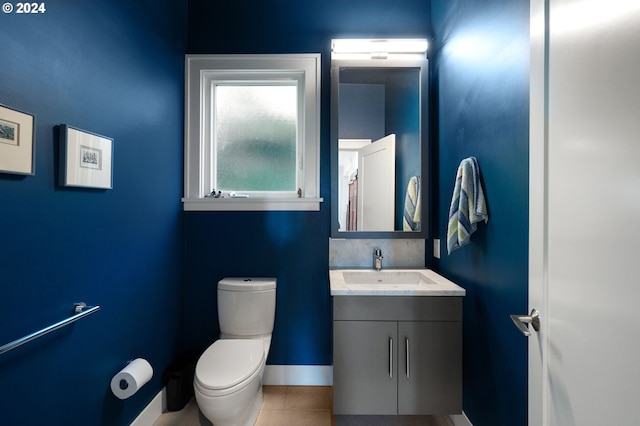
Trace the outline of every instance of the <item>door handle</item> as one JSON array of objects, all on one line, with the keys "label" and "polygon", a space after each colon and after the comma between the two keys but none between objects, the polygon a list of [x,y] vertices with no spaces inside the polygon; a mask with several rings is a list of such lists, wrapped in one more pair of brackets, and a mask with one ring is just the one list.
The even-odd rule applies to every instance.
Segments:
[{"label": "door handle", "polygon": [[540,330],[540,323],[539,312],[534,308],[528,316],[524,315],[510,315],[511,319],[519,330],[526,336],[530,336],[531,332],[529,328],[524,325],[527,324],[531,324],[533,328],[536,332]]},{"label": "door handle", "polygon": [[406,347],[405,349],[406,353],[406,378],[409,379],[410,377],[410,353],[409,342],[409,338],[407,338],[405,339]]},{"label": "door handle", "polygon": [[389,338],[389,377],[392,378],[393,378],[393,339],[391,338]]}]

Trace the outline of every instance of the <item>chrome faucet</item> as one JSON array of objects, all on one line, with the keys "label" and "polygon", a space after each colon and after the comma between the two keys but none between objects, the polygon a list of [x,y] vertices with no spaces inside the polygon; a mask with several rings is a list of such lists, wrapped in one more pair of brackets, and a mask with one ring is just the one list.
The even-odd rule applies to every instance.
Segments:
[{"label": "chrome faucet", "polygon": [[378,248],[374,248],[373,253],[373,266],[376,271],[380,271],[382,268],[382,262],[383,258],[381,250]]}]

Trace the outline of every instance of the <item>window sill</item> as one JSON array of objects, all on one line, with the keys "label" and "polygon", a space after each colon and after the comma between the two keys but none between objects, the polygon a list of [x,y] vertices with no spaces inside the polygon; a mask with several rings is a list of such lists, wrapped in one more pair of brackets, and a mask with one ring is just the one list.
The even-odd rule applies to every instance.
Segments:
[{"label": "window sill", "polygon": [[183,210],[186,211],[319,211],[322,198],[264,198],[260,199],[254,198],[221,198],[217,199],[207,198],[182,198]]}]

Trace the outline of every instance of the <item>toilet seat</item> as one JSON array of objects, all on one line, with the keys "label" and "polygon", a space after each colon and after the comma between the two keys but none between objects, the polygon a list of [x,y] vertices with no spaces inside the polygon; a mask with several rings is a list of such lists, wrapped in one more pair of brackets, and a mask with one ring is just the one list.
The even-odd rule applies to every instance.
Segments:
[{"label": "toilet seat", "polygon": [[213,343],[201,356],[196,366],[195,375],[195,382],[202,392],[210,396],[224,395],[235,392],[243,387],[261,372],[261,367],[264,363],[264,347],[261,339],[221,339]]}]

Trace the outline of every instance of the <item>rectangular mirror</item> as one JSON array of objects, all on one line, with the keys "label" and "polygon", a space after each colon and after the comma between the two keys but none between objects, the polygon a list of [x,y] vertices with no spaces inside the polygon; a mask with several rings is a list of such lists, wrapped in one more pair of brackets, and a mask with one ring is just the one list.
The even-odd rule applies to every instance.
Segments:
[{"label": "rectangular mirror", "polygon": [[331,236],[335,238],[427,238],[428,222],[428,63],[426,59],[332,59],[331,80],[331,133],[332,213]]}]

